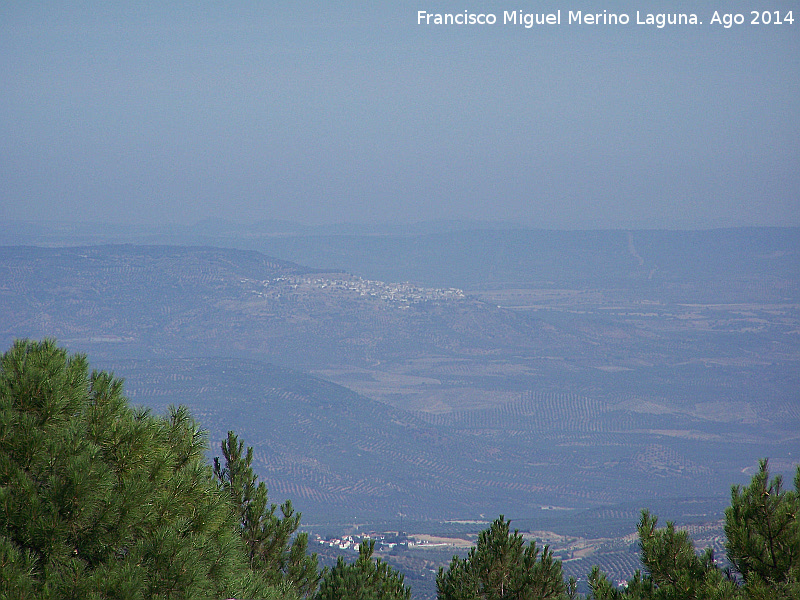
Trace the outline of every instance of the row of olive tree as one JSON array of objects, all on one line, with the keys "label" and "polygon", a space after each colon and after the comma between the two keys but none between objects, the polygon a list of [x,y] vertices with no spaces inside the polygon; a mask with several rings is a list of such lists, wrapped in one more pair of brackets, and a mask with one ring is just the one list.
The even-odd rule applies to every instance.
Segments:
[{"label": "row of olive tree", "polygon": [[[591,600],[653,600],[800,599],[800,467],[797,471],[794,491],[784,491],[781,476],[770,479],[767,461],[763,461],[749,486],[732,488],[732,505],[726,512],[727,554],[731,567],[720,569],[710,548],[698,555],[687,533],[676,529],[672,522],[658,529],[657,518],[644,510],[637,528],[643,569],[621,588],[615,587],[597,567],[588,575]],[[410,593],[401,575],[379,559],[372,561],[373,543],[363,542],[356,563],[348,565],[340,558],[333,569],[317,575],[315,558],[306,557],[306,537],[297,535],[290,547],[289,540],[298,524],[299,516],[293,517],[290,503],[282,507],[283,519],[275,518],[275,504],[265,511],[266,491],[261,483],[257,487],[250,466],[252,449],[242,458],[243,447],[232,432],[222,446],[228,465],[239,464],[237,471],[246,475],[232,478],[245,484],[229,485],[236,505],[249,509],[240,511],[243,531],[248,532],[256,520],[246,514],[255,505],[255,514],[262,516],[261,534],[244,533],[250,548],[257,547],[251,540],[264,538],[275,541],[272,559],[264,561],[303,593],[310,594],[322,580],[315,600],[408,600]],[[578,598],[575,578],[564,581],[561,564],[546,545],[542,550],[532,541],[526,545],[521,534],[502,516],[479,535],[477,544],[465,558],[454,557],[447,569],[441,568],[436,580],[439,600],[565,600]],[[232,467],[221,468],[216,460],[214,470],[222,482],[231,480]],[[253,504],[246,503],[249,497],[262,498]],[[242,490],[262,490],[253,494]]]}]

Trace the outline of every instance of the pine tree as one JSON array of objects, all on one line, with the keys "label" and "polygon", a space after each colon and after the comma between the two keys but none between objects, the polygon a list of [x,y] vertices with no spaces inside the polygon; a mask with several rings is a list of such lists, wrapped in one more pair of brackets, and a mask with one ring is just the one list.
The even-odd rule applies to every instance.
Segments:
[{"label": "pine tree", "polygon": [[312,596],[321,578],[318,568],[317,554],[307,554],[308,538],[306,533],[297,533],[302,515],[294,512],[291,502],[287,500],[280,508],[280,517],[277,513],[278,507],[274,504],[269,505],[266,486],[263,482],[257,482],[258,477],[252,469],[253,448],[249,447],[244,453],[244,443],[240,441],[234,432],[230,431],[226,440],[222,441],[221,448],[225,463],[223,467],[218,457],[214,459],[213,473],[229,496],[238,519],[240,532],[246,547],[251,568],[264,574],[271,583],[288,585],[303,597]]},{"label": "pine tree", "polygon": [[103,372],[89,373],[85,356],[70,356],[50,340],[39,343],[19,340],[0,359],[0,598],[71,599],[122,599],[224,597],[276,598],[278,593],[249,569],[230,503],[219,488],[205,459],[206,445],[203,433],[184,408],[172,408],[167,418],[152,416],[148,411],[131,409],[122,393],[122,382]]},{"label": "pine tree", "polygon": [[749,486],[742,489],[739,485],[733,487],[731,505],[726,511],[725,531],[727,538],[726,548],[731,561],[744,580],[748,596],[752,598],[800,598],[800,484],[800,466],[794,479],[795,491],[783,491],[783,482],[779,475],[770,480],[767,460],[762,460]]},{"label": "pine tree", "polygon": [[437,579],[437,591],[439,600],[499,600],[503,599],[526,600],[545,600],[565,597],[566,589],[559,560],[555,560],[547,545],[541,553],[534,540],[526,546],[518,529],[510,534],[510,523],[501,515],[488,529],[481,532],[477,544],[464,559],[454,557],[447,572],[441,567]]},{"label": "pine tree", "polygon": [[344,559],[339,557],[335,566],[330,571],[326,572],[314,600],[410,600],[411,591],[404,584],[404,577],[379,558],[373,561],[372,556],[375,542],[371,540],[364,540],[359,547],[359,556],[354,564],[345,564]]},{"label": "pine tree", "polygon": [[795,475],[795,491],[782,490],[782,479],[779,475],[770,480],[767,460],[762,460],[757,473],[748,487],[733,486],[731,506],[725,512],[725,526],[727,555],[734,568],[734,572],[724,572],[715,565],[713,550],[709,548],[698,556],[686,532],[676,530],[671,522],[664,528],[657,528],[657,518],[644,510],[638,526],[639,540],[645,574],[638,573],[623,589],[616,589],[596,566],[588,579],[594,600],[616,600],[620,599],[719,600],[742,598],[757,600],[787,600],[800,598],[800,466]]},{"label": "pine tree", "polygon": [[[735,595],[736,587],[715,564],[713,551],[710,547],[700,555],[696,554],[692,541],[686,532],[676,530],[674,523],[668,522],[665,528],[657,529],[657,518],[644,510],[638,525],[639,541],[642,554],[641,560],[647,574],[645,579],[646,592],[656,598],[679,598],[688,600],[701,599],[731,598]],[[639,585],[644,594],[645,588]]]},{"label": "pine tree", "polygon": [[709,548],[700,555],[696,554],[691,540],[686,532],[677,530],[671,521],[664,528],[657,528],[657,518],[644,509],[637,528],[644,574],[637,570],[633,578],[621,589],[616,588],[595,565],[589,577],[589,584],[592,600],[732,600],[739,597],[739,591],[734,581],[715,565],[713,550]]}]

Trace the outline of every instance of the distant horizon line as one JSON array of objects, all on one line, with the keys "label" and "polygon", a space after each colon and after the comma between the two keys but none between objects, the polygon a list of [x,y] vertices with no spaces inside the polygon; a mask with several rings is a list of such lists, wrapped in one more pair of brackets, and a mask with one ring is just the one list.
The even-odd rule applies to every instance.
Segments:
[{"label": "distant horizon line", "polygon": [[[0,230],[16,228],[20,225],[37,228],[46,228],[70,229],[95,228],[99,226],[108,226],[129,231],[150,231],[158,233],[169,233],[164,229],[183,233],[216,234],[233,234],[237,231],[271,236],[312,234],[345,235],[412,235],[461,231],[500,230],[569,232],[592,231],[658,231],[689,232],[754,229],[774,229],[778,230],[799,229],[800,225],[769,225],[749,224],[745,225],[663,226],[551,226],[502,220],[460,219],[432,219],[400,222],[394,221],[361,222],[351,221],[340,221],[328,223],[309,223],[277,218],[246,222],[208,217],[190,222],[133,223],[109,220],[17,219],[3,220]],[[110,232],[102,231],[101,236],[108,236]]]}]

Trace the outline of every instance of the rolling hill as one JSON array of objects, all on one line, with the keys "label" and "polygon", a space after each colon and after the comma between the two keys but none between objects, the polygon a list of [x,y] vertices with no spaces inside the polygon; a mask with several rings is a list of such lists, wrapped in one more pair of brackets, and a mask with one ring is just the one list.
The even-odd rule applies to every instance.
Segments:
[{"label": "rolling hill", "polygon": [[[550,256],[571,255],[555,281],[534,281],[519,264],[546,260],[531,250],[536,231],[523,240],[507,235],[504,251],[483,257],[507,283],[466,290],[434,277],[431,284],[383,281],[315,265],[313,269],[248,250],[205,247],[113,245],[45,248],[16,246],[0,248],[0,340],[7,346],[16,337],[52,337],[125,378],[131,400],[160,410],[170,403],[188,404],[216,442],[231,428],[256,449],[257,466],[277,501],[290,497],[312,522],[391,518],[399,514],[438,520],[504,513],[519,518],[554,520],[553,505],[572,512],[627,502],[686,497],[708,497],[707,506],[724,506],[730,483],[745,480],[757,457],[772,456],[774,468],[788,470],[800,450],[800,410],[797,403],[800,317],[792,245],[798,232],[781,230],[776,239],[752,231],[693,234],[596,232],[584,239],[575,232],[549,238]],[[718,254],[693,269],[673,256],[713,247]],[[490,251],[483,232],[462,252]],[[443,271],[452,250],[442,251],[439,265],[424,272]],[[391,251],[372,257],[388,265]],[[581,267],[579,257],[590,254],[589,267]]]}]

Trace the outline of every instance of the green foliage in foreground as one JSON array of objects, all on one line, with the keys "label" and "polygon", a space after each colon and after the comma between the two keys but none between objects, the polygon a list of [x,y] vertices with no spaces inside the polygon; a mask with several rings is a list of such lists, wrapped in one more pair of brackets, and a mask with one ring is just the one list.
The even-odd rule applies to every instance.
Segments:
[{"label": "green foliage in foreground", "polygon": [[795,600],[800,598],[800,486],[800,466],[795,477],[795,491],[783,491],[780,475],[770,481],[767,461],[763,460],[749,487],[733,486],[732,502],[725,515],[726,551],[734,570],[722,571],[715,563],[713,552],[710,548],[700,555],[696,554],[691,540],[685,531],[676,531],[673,522],[657,530],[657,518],[643,510],[638,529],[644,574],[638,572],[624,589],[616,589],[596,567],[588,578],[594,600],[630,599],[635,600],[716,600],[739,599],[766,600]]},{"label": "green foliage in foreground", "polygon": [[[463,559],[454,557],[448,570],[440,569],[436,582],[439,600],[493,600],[497,599],[534,600],[559,599],[566,597],[567,588],[564,583],[560,561],[554,559],[547,546],[541,553],[534,540],[526,546],[522,536],[518,531],[510,532],[510,523],[501,515],[490,527],[479,535],[477,546],[471,549],[467,557]],[[574,582],[569,582],[572,590]]]},{"label": "green foliage in foreground", "polygon": [[404,584],[404,577],[379,558],[372,561],[374,541],[366,540],[359,545],[359,558],[352,564],[345,564],[343,558],[339,557],[335,566],[325,575],[314,600],[409,600],[412,592]]},{"label": "green foliage in foreground", "polygon": [[18,341],[0,359],[0,598],[75,599],[161,599],[225,597],[276,598],[282,595],[258,572],[250,568],[228,495],[218,485],[205,461],[206,443],[203,433],[183,408],[171,409],[167,418],[152,416],[148,411],[131,409],[122,393],[122,383],[105,372],[89,372],[85,356],[70,356],[51,341],[37,342]]},{"label": "green foliage in foreground", "polygon": [[739,485],[732,488],[732,504],[726,511],[725,531],[727,539],[726,548],[729,559],[745,581],[748,598],[783,598],[800,599],[800,492],[800,467],[798,467],[794,480],[794,491],[784,491],[782,479],[779,475],[770,480],[767,461],[763,460],[749,487],[742,489]]},{"label": "green foliage in foreground", "polygon": [[271,583],[288,585],[303,597],[313,594],[320,580],[317,556],[307,554],[308,537],[306,533],[297,533],[301,515],[294,512],[290,500],[281,505],[281,516],[276,515],[277,505],[268,503],[267,492],[264,482],[257,482],[257,477],[251,467],[253,449],[249,448],[244,452],[244,445],[231,430],[221,446],[225,462],[224,466],[215,457],[213,471],[222,488],[229,494],[238,522],[250,567],[266,576]]}]

